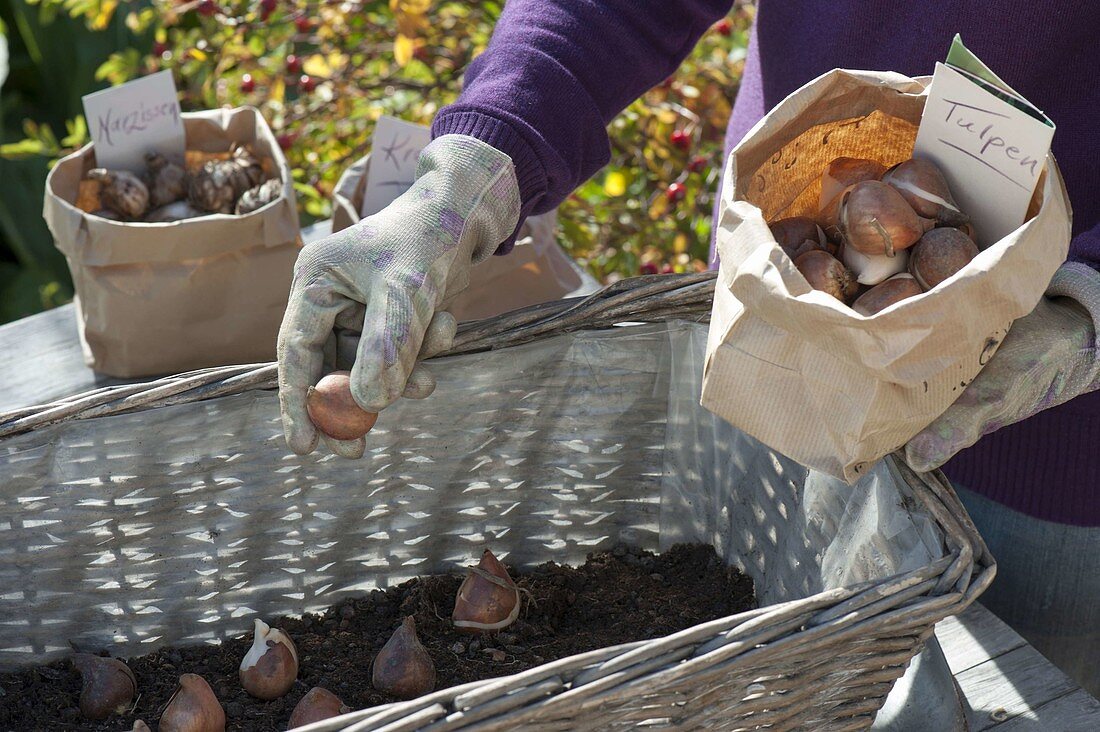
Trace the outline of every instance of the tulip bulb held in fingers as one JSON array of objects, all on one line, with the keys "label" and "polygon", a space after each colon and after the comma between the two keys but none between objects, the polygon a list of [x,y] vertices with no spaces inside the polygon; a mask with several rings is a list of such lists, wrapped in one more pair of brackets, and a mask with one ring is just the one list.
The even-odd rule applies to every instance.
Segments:
[{"label": "tulip bulb held in fingers", "polygon": [[226,721],[225,713],[214,692],[204,678],[195,674],[188,673],[182,675],[179,680],[179,685],[169,701],[159,721],[158,732],[224,732]]},{"label": "tulip bulb held in fingers", "polygon": [[434,689],[436,678],[435,666],[430,656],[417,637],[413,616],[407,616],[375,658],[372,671],[372,684],[374,688],[402,699],[411,699],[427,693]]},{"label": "tulip bulb held in fingers", "polygon": [[307,412],[314,425],[327,436],[337,440],[353,440],[364,436],[372,429],[377,420],[377,413],[365,411],[356,403],[352,395],[350,384],[350,371],[335,371],[323,377],[315,386],[309,388],[307,394]]},{"label": "tulip bulb held in fingers", "polygon": [[286,694],[294,684],[298,671],[298,659],[296,647],[289,637],[282,631],[271,627],[259,619],[255,619],[253,644],[240,664],[239,675],[241,686],[252,696],[265,700],[273,700]]},{"label": "tulip bulb held in fingers", "polygon": [[478,566],[467,567],[467,575],[458,591],[452,618],[455,627],[466,632],[489,632],[503,629],[515,621],[520,611],[520,592],[504,567],[489,549],[485,549]]},{"label": "tulip bulb held in fingers", "polygon": [[351,710],[333,693],[321,687],[312,687],[301,699],[295,707],[289,719],[288,729],[293,729],[347,713]]},{"label": "tulip bulb held in fingers", "polygon": [[132,701],[136,693],[136,680],[134,674],[126,664],[118,659],[102,657],[84,653],[78,653],[73,656],[72,663],[82,676],[82,686],[79,704],[81,715],[88,720],[102,720],[113,714],[122,713]]}]

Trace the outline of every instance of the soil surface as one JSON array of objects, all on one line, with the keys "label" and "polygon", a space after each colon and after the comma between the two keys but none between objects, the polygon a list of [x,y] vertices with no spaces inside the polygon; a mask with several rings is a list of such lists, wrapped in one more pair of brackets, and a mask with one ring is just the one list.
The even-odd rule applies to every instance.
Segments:
[{"label": "soil surface", "polygon": [[297,683],[285,697],[266,703],[244,693],[238,679],[238,665],[251,644],[251,634],[216,646],[203,645],[165,648],[127,661],[137,678],[139,697],[128,713],[100,722],[83,721],[78,710],[81,678],[68,659],[0,676],[0,730],[130,730],[135,719],[143,719],[153,730],[182,673],[198,673],[210,683],[227,713],[227,730],[256,731],[286,730],[290,714],[301,697],[314,685],[328,688],[353,710],[396,701],[371,687],[371,661],[406,615],[415,615],[418,636],[431,655],[437,671],[437,689],[523,671],[555,659],[616,644],[662,636],[707,621],[755,607],[751,580],[721,563],[711,546],[679,545],[660,555],[619,546],[612,551],[592,554],[579,569],[548,563],[519,574],[507,568],[524,592],[522,613],[513,625],[492,636],[473,636],[456,631],[449,620],[462,575],[423,576],[392,588],[341,601],[321,614],[276,619],[270,624],[287,632],[297,645],[300,661]]}]

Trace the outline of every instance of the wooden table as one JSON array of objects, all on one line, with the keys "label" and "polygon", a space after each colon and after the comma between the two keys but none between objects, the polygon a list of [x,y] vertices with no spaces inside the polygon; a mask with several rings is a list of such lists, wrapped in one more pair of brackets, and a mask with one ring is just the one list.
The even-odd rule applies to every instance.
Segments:
[{"label": "wooden table", "polygon": [[[944,620],[936,630],[953,671],[969,702],[971,727],[976,732],[993,728],[1000,732],[1091,732],[1100,730],[1100,702],[1088,695],[1004,624],[979,604],[968,609],[962,616]],[[69,305],[0,326],[0,410],[32,405],[120,381],[99,376],[83,365],[73,306]]]}]

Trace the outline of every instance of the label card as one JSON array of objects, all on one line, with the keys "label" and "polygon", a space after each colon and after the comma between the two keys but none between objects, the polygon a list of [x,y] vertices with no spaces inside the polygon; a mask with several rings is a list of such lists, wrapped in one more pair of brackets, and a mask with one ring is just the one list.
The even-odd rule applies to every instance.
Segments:
[{"label": "label card", "polygon": [[429,127],[411,123],[388,116],[381,116],[377,122],[372,136],[371,154],[362,206],[360,213],[364,218],[382,210],[411,187],[414,182],[418,158],[421,151],[432,140]]},{"label": "label card", "polygon": [[914,148],[914,157],[927,158],[941,167],[959,207],[971,216],[980,248],[987,247],[1023,224],[1031,197],[1044,166],[1054,132],[1054,125],[1026,102],[1005,90],[983,88],[989,83],[940,62],[936,67]]},{"label": "label card", "polygon": [[149,152],[158,152],[179,164],[183,163],[185,147],[185,134],[175,84],[170,71],[166,70],[82,97],[89,130],[93,141],[98,166],[113,169],[122,169],[137,173],[145,170],[144,156]]}]

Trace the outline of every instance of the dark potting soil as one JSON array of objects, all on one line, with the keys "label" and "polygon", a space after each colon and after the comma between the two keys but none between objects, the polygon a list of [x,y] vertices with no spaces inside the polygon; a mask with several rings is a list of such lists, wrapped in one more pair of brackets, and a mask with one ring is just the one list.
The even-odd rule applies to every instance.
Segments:
[{"label": "dark potting soil", "polygon": [[238,666],[251,644],[251,634],[217,645],[170,647],[126,660],[138,680],[138,703],[125,714],[100,722],[83,721],[78,711],[81,678],[68,659],[0,676],[0,730],[131,730],[135,719],[143,719],[153,730],[182,673],[196,673],[208,680],[226,711],[228,730],[256,731],[285,730],[293,708],[310,687],[321,686],[335,693],[349,707],[356,710],[396,700],[371,688],[371,661],[406,615],[414,615],[419,639],[429,652],[437,669],[437,689],[520,672],[559,658],[612,645],[663,636],[697,624],[755,607],[751,580],[721,562],[709,545],[679,545],[660,555],[620,546],[611,551],[592,554],[579,569],[548,562],[524,573],[509,572],[523,590],[523,609],[516,623],[492,636],[473,636],[456,631],[449,620],[462,575],[436,575],[413,579],[395,587],[344,600],[320,614],[276,619],[269,624],[287,631],[299,650],[299,673],[294,688],[282,698],[267,703],[250,697],[239,685]]}]

